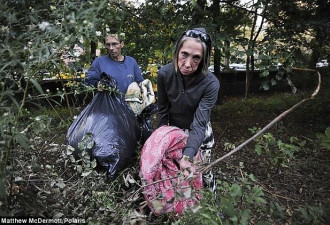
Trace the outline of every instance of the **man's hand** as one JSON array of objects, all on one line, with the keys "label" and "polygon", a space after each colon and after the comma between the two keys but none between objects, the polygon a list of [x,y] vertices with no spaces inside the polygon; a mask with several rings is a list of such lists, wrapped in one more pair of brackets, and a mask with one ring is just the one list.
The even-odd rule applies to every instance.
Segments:
[{"label": "man's hand", "polygon": [[98,81],[97,86],[98,91],[100,91],[100,92],[104,90],[105,89],[105,85],[102,81]]}]

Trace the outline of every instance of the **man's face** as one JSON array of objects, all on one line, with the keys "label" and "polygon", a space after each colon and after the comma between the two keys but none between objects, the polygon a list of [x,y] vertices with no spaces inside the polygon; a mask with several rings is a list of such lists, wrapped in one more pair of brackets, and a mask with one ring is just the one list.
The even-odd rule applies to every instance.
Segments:
[{"label": "man's face", "polygon": [[116,60],[118,60],[118,57],[121,56],[121,49],[123,46],[123,42],[121,42],[117,39],[116,38],[111,36],[107,36],[105,39],[105,46],[107,49],[108,53],[110,57]]},{"label": "man's face", "polygon": [[203,48],[201,43],[193,39],[187,39],[183,44],[179,52],[178,59],[178,67],[182,75],[190,75],[195,72],[198,68],[199,65],[202,60],[203,56]]}]

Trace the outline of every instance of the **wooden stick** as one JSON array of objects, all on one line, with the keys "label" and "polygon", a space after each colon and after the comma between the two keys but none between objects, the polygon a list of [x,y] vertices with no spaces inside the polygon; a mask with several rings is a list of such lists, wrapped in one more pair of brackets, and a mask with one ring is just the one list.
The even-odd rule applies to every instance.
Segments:
[{"label": "wooden stick", "polygon": [[318,84],[316,88],[312,94],[310,98],[307,98],[302,100],[287,110],[282,113],[273,120],[263,128],[250,138],[241,144],[231,151],[220,158],[219,158],[207,165],[203,167],[199,168],[198,172],[203,172],[209,169],[221,161],[240,150],[254,140],[259,136],[264,133],[268,130],[278,122],[299,106],[306,101],[314,98],[318,93],[320,89],[321,83],[321,77],[320,73],[316,70],[299,68],[293,68],[293,69],[301,71],[312,71],[317,73],[318,77]]}]

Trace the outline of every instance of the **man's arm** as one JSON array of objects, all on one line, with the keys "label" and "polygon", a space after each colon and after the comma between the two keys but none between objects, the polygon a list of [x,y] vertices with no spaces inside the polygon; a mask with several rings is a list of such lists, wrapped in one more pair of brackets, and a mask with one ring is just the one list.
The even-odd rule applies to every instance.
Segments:
[{"label": "man's arm", "polygon": [[99,63],[98,65],[96,58],[87,72],[87,76],[85,78],[85,83],[89,85],[93,85],[93,86],[97,87],[97,82],[101,79],[100,74],[101,74],[101,70],[99,68]]}]

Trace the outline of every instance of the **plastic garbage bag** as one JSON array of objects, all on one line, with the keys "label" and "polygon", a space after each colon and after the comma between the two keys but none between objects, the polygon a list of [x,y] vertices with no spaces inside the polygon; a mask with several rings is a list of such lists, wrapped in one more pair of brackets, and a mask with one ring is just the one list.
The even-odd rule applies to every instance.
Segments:
[{"label": "plastic garbage bag", "polygon": [[[127,105],[122,98],[113,93],[104,90],[97,93],[93,99],[79,115],[70,127],[67,133],[67,138],[68,144],[75,148],[75,156],[77,156],[79,152],[78,144],[86,134],[91,134],[94,145],[90,152],[91,157],[92,159],[96,158],[98,165],[106,169],[110,178],[113,178],[117,172],[126,167],[131,160],[135,152],[137,145],[137,140],[140,135],[140,128],[136,117],[133,112],[129,109]],[[103,78],[101,83],[105,86],[113,87],[116,84],[114,79],[106,75]]]},{"label": "plastic garbage bag", "polygon": [[152,115],[153,115],[158,111],[158,107],[157,104],[154,103],[149,105],[145,108],[144,108],[140,115],[139,114],[137,118],[140,126],[141,132],[140,142],[142,146],[145,142],[151,135],[154,130],[152,120]]}]

